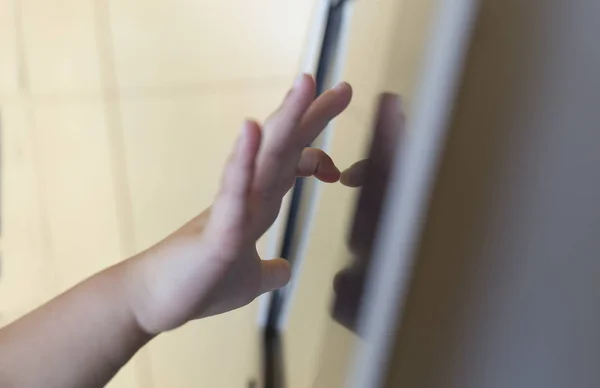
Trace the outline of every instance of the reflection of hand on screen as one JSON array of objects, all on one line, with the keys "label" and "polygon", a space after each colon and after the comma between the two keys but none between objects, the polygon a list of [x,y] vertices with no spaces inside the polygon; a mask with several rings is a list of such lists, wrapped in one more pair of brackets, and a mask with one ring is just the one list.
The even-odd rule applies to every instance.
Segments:
[{"label": "reflection of hand on screen", "polygon": [[355,325],[366,275],[368,269],[372,248],[387,185],[397,147],[400,134],[404,131],[404,115],[402,111],[400,97],[396,95],[387,93],[380,96],[377,112],[377,116],[369,155],[367,159],[356,162],[341,174],[341,184],[350,187],[362,187],[356,210],[349,240],[349,247],[353,257],[352,263],[336,275],[334,282],[334,289],[336,297],[333,313],[334,319],[350,330],[355,331]]},{"label": "reflection of hand on screen", "polygon": [[369,160],[365,159],[352,164],[349,168],[342,172],[340,182],[345,186],[355,188],[364,186],[365,177]]}]

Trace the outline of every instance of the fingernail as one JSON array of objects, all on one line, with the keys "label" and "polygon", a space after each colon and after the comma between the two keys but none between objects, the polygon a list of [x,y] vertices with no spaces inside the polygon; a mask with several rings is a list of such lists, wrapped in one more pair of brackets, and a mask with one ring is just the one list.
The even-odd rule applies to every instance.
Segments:
[{"label": "fingernail", "polygon": [[345,82],[344,81],[337,83],[333,88],[333,89],[338,90],[343,88],[347,86],[348,84]]},{"label": "fingernail", "polygon": [[304,79],[305,75],[306,74],[299,74],[301,75],[297,76],[294,82],[293,89],[297,89],[302,83]]}]

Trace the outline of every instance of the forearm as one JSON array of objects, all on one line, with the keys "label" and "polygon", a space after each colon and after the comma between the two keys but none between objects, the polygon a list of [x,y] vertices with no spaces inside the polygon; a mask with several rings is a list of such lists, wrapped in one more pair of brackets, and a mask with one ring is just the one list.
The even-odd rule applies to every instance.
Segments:
[{"label": "forearm", "polygon": [[0,387],[103,387],[137,351],[151,339],[140,329],[130,309],[127,296],[126,265],[118,265],[96,275],[82,283],[0,331]]}]

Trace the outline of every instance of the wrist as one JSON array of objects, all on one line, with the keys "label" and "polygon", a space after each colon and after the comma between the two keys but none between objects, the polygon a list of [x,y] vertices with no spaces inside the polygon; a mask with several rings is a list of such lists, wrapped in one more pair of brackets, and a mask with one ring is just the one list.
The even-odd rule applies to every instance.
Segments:
[{"label": "wrist", "polygon": [[135,327],[136,335],[146,338],[146,341],[149,341],[160,333],[152,329],[148,324],[147,307],[149,303],[149,299],[146,284],[145,286],[144,278],[141,274],[139,258],[135,256],[120,263],[115,269],[118,269],[118,275],[120,279],[120,287],[122,290],[122,300],[126,305],[127,314],[132,323]]},{"label": "wrist", "polygon": [[[195,317],[181,300],[185,299],[185,288],[180,279],[194,269],[198,252],[198,245],[212,208],[208,208],[177,231],[152,247],[126,260],[119,265],[123,274],[126,299],[132,315],[135,319],[140,330],[152,337],[164,332],[177,328]],[[191,293],[193,298],[197,297],[197,293]]]}]

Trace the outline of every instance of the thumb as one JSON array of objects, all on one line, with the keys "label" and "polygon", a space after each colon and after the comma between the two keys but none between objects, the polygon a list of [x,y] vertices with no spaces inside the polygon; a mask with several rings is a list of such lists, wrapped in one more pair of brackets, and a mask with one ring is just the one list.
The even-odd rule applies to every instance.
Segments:
[{"label": "thumb", "polygon": [[284,259],[275,259],[271,260],[261,260],[261,284],[259,292],[261,294],[275,290],[284,287],[289,282],[291,275],[291,268],[289,262]]}]

